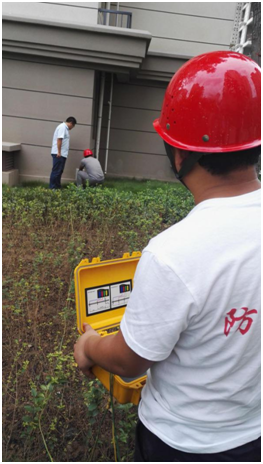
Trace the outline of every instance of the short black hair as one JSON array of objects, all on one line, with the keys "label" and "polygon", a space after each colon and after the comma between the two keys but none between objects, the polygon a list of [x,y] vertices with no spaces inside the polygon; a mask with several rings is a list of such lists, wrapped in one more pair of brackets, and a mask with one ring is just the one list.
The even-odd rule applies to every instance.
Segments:
[{"label": "short black hair", "polygon": [[223,175],[228,174],[231,172],[255,165],[258,163],[261,152],[261,145],[253,148],[240,151],[229,152],[219,153],[203,153],[203,156],[198,161],[199,165],[213,175]]},{"label": "short black hair", "polygon": [[75,117],[70,116],[70,118],[69,116],[66,120],[66,122],[72,123],[74,125],[78,124],[77,123],[77,121]]}]

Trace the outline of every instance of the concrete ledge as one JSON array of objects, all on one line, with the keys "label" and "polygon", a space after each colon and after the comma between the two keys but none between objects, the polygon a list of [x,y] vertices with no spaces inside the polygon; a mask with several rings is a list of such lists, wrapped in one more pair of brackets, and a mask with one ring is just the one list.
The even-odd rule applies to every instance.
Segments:
[{"label": "concrete ledge", "polygon": [[48,21],[3,15],[2,50],[5,57],[14,56],[27,56],[30,60],[37,59],[46,59],[67,61],[84,64],[93,68],[110,72],[124,72],[128,73],[132,70],[139,70],[147,52],[152,37],[149,32],[107,26],[78,24],[71,22]]},{"label": "concrete ledge", "polygon": [[6,184],[11,187],[19,184],[19,173],[18,169],[14,169],[14,170],[2,172],[2,183],[5,184]]},{"label": "concrete ledge", "polygon": [[2,151],[6,152],[10,152],[17,151],[21,150],[21,144],[17,143],[9,142],[2,142]]},{"label": "concrete ledge", "polygon": [[141,67],[137,75],[137,79],[142,79],[160,81],[166,82],[168,83],[173,76],[176,71],[183,65],[184,65],[189,58],[177,56],[175,55],[173,56],[165,54],[156,54],[152,53],[147,55],[147,56],[143,62]]}]

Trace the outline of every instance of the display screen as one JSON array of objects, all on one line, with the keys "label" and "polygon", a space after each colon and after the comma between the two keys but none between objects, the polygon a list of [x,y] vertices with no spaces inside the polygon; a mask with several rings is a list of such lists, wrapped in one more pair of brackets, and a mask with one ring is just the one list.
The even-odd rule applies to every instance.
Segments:
[{"label": "display screen", "polygon": [[109,289],[107,288],[108,289],[103,288],[103,289],[97,291],[97,297],[100,298],[106,297],[109,296]]},{"label": "display screen", "polygon": [[126,306],[130,297],[131,292],[132,288],[132,280],[127,280],[129,281],[118,282],[105,285],[97,287],[89,288],[85,288],[86,302],[86,314],[87,316],[111,310],[120,308]]},{"label": "display screen", "polygon": [[130,285],[120,285],[120,293],[129,292],[130,290]]}]

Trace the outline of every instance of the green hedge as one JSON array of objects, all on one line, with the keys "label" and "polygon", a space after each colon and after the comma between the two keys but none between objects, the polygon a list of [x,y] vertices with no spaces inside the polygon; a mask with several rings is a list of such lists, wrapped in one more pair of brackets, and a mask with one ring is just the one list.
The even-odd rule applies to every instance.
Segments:
[{"label": "green hedge", "polygon": [[160,188],[154,190],[147,188],[143,191],[136,193],[105,188],[88,189],[82,190],[71,184],[65,189],[53,191],[41,187],[33,188],[3,188],[3,217],[11,217],[14,223],[21,222],[25,226],[60,221],[76,220],[82,223],[94,221],[98,224],[105,222],[114,223],[118,222],[123,229],[129,228],[133,225],[140,227],[145,225],[159,227],[163,224],[173,224],[184,218],[194,205],[192,195],[186,190],[180,190],[168,185],[165,190]]}]

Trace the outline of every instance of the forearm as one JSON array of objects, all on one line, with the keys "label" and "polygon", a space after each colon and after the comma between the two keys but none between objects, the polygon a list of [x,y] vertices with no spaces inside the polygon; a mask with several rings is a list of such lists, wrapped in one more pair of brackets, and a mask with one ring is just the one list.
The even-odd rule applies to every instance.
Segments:
[{"label": "forearm", "polygon": [[61,154],[62,140],[63,139],[57,139],[57,142],[58,154]]},{"label": "forearm", "polygon": [[98,365],[108,371],[121,376],[128,377],[135,377],[141,375],[149,368],[152,363],[148,360],[143,359],[137,355],[128,348],[122,346],[120,350],[119,339],[123,337],[120,332],[116,335],[113,335],[102,337],[93,336],[88,339],[85,344],[85,355],[96,365]]}]

